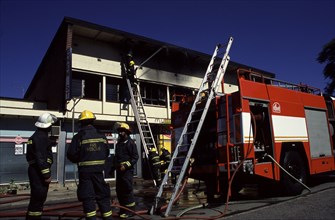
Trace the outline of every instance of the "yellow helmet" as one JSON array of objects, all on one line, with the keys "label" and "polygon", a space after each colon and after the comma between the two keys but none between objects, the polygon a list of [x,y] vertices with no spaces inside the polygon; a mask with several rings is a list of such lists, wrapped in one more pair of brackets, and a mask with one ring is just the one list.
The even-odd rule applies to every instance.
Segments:
[{"label": "yellow helmet", "polygon": [[153,146],[150,150],[150,152],[156,152],[156,148],[154,147]]},{"label": "yellow helmet", "polygon": [[79,117],[79,121],[86,120],[90,120],[88,119],[92,120],[95,120],[96,118],[94,114],[92,114],[94,113],[88,110],[84,110],[80,115]]},{"label": "yellow helmet", "polygon": [[117,124],[117,131],[126,131],[127,133],[131,133],[131,130],[128,124],[123,122],[117,122],[116,126]]}]

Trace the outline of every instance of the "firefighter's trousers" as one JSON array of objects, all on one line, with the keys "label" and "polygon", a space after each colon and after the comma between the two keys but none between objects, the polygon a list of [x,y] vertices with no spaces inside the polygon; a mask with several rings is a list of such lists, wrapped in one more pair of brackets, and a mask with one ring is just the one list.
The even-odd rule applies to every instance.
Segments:
[{"label": "firefighter's trousers", "polygon": [[105,181],[102,172],[79,172],[79,183],[77,191],[78,200],[82,202],[84,211],[86,215],[86,219],[92,220],[96,220],[96,208],[95,201],[98,205],[103,219],[112,219],[111,203],[110,198],[110,190],[109,186]]},{"label": "firefighter's trousers", "polygon": [[[136,209],[135,208],[135,200],[133,192],[133,169],[129,170],[123,171],[117,171],[116,176],[116,192],[118,200],[120,205],[128,208],[132,210]],[[127,212],[121,209],[119,213],[127,213]]]},{"label": "firefighter's trousers", "polygon": [[152,168],[153,177],[158,184],[159,186],[161,181],[160,170],[160,165],[153,165]]},{"label": "firefighter's trousers", "polygon": [[26,219],[29,220],[41,219],[44,202],[46,201],[49,185],[48,183],[45,183],[45,180],[41,173],[40,169],[35,165],[30,165],[28,168],[28,173],[31,191],[30,200],[28,207],[28,210],[26,215]]}]

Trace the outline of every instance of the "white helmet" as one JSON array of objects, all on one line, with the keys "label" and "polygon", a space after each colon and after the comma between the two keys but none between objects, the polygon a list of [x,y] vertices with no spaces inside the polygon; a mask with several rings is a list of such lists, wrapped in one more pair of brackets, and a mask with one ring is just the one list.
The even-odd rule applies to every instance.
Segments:
[{"label": "white helmet", "polygon": [[48,113],[42,113],[44,114],[40,115],[36,123],[35,124],[36,127],[41,128],[47,128],[51,126],[51,125],[57,121],[57,117],[55,115]]}]

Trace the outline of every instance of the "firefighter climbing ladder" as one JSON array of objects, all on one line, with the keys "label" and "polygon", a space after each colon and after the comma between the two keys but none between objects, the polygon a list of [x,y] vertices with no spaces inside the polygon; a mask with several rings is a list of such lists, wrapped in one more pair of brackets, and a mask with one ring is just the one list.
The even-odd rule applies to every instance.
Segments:
[{"label": "firefighter climbing ladder", "polygon": [[[193,150],[205,119],[211,102],[215,97],[224,75],[230,59],[228,54],[233,41],[233,37],[230,37],[224,54],[217,71],[213,70],[217,60],[221,52],[219,53],[223,47],[221,44],[217,45],[215,49],[205,75],[202,81],[198,92],[179,140],[172,157],[166,173],[163,179],[153,205],[150,211],[150,214],[159,214],[160,209],[159,204],[163,199],[161,198],[165,184],[167,184],[170,174],[174,175],[178,175],[174,189],[170,198],[164,215],[168,216],[174,202],[179,191],[180,186],[189,165]],[[202,103],[203,94],[207,94],[207,98],[205,106]],[[215,75],[215,79],[211,76]]]},{"label": "firefighter climbing ladder", "polygon": [[[126,79],[128,87],[131,97],[130,102],[131,100],[131,105],[133,110],[136,121],[143,146],[148,162],[150,163],[149,154],[150,149],[155,148],[157,153],[158,152],[156,146],[150,126],[148,121],[146,115],[144,108],[142,99],[139,90],[138,85],[132,86],[129,79]],[[156,185],[157,187],[157,182],[153,179],[155,187]],[[150,164],[149,167],[150,171],[152,171],[152,168]]]}]

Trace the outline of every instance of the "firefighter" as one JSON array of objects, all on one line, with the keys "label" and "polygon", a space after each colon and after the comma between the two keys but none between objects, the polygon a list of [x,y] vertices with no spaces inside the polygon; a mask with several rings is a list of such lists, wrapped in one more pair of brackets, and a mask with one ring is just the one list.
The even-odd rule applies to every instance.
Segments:
[{"label": "firefighter", "polygon": [[116,170],[116,192],[119,203],[121,207],[120,210],[119,215],[120,218],[127,218],[133,215],[133,213],[123,208],[124,207],[133,211],[135,210],[135,200],[133,192],[133,179],[134,167],[137,162],[138,158],[139,158],[136,145],[130,137],[131,131],[129,125],[125,123],[117,123],[117,130],[119,134],[119,137],[116,145],[114,161],[112,170]]},{"label": "firefighter", "polygon": [[134,59],[133,61],[132,51],[131,51],[126,55],[127,56],[122,58],[121,67],[122,65],[122,71],[123,81],[120,86],[120,99],[123,104],[123,108],[124,110],[128,109],[127,106],[131,97],[129,92],[128,87],[126,80],[129,79],[132,87],[134,88],[134,87],[137,82],[135,78],[136,73],[135,64]]},{"label": "firefighter", "polygon": [[126,73],[127,77],[130,81],[132,86],[134,86],[137,81],[135,79],[136,74],[135,63],[133,59],[133,56],[131,51],[127,54],[126,59],[125,65],[126,69]]},{"label": "firefighter", "polygon": [[77,193],[78,200],[82,202],[84,212],[87,220],[96,220],[96,209],[95,200],[98,205],[103,219],[108,220],[112,219],[112,215],[109,185],[105,182],[103,173],[105,165],[105,162],[109,154],[109,148],[106,136],[98,131],[93,125],[93,123],[96,118],[94,114],[90,111],[86,110],[80,114],[79,118],[80,128],[78,133],[73,138],[70,146],[67,152],[67,157],[72,163],[77,163],[79,175],[79,183]]},{"label": "firefighter", "polygon": [[160,158],[155,148],[154,147],[150,149],[149,154],[149,158],[151,165],[152,172],[154,180],[156,181],[158,187],[161,183],[161,179],[160,174],[161,163]]},{"label": "firefighter", "polygon": [[164,178],[164,176],[171,160],[171,155],[169,151],[164,147],[162,147],[162,152],[160,156],[161,166],[161,178]]},{"label": "firefighter", "polygon": [[50,182],[51,182],[51,166],[53,162],[53,157],[51,148],[53,143],[48,134],[51,129],[51,125],[57,121],[57,117],[49,113],[44,113],[40,115],[35,125],[37,129],[34,134],[30,137],[28,141],[26,158],[29,165],[28,169],[28,173],[31,190],[30,195],[31,193],[30,200],[28,207],[28,210],[26,214],[26,219],[41,219],[44,203],[46,200]]}]

